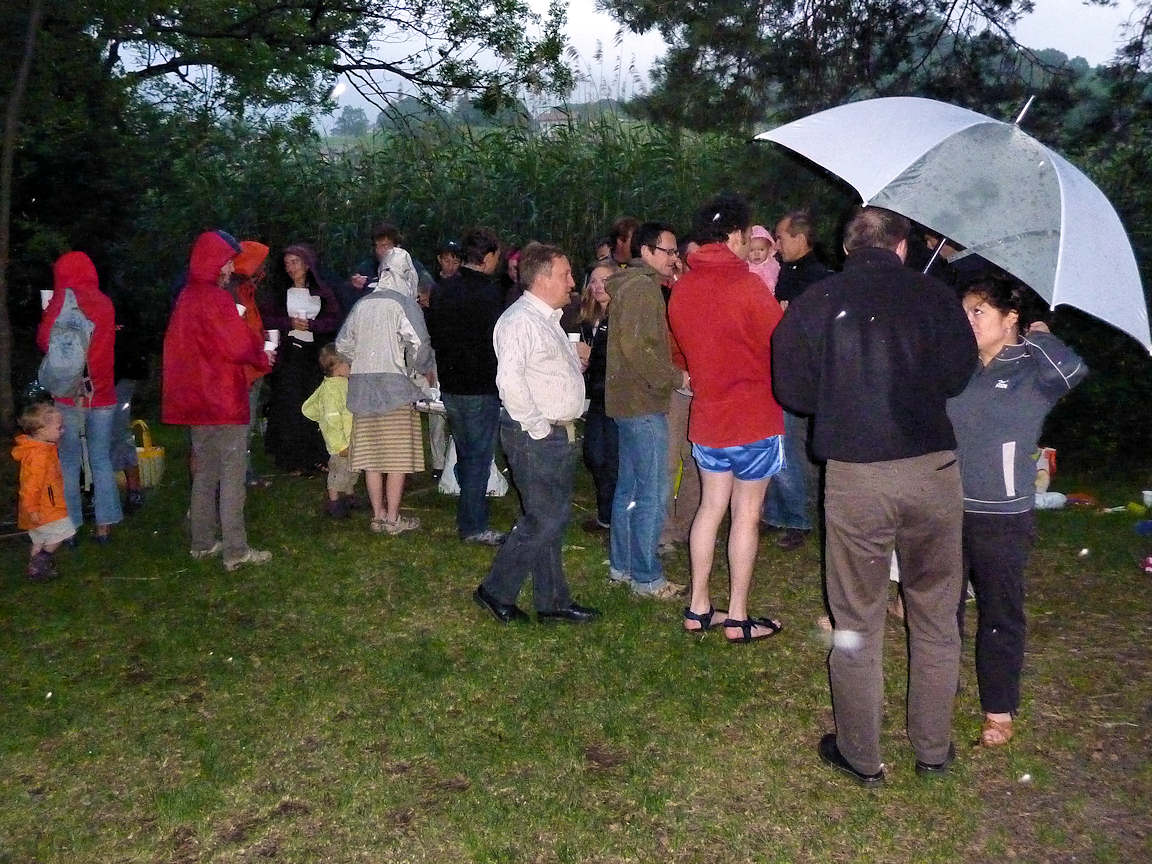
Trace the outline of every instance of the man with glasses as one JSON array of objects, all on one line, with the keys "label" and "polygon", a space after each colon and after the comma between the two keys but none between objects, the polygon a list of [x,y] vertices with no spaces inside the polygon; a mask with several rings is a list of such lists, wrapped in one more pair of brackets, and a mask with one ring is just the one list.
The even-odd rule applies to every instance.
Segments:
[{"label": "man with glasses", "polygon": [[668,432],[667,413],[672,390],[687,385],[687,374],[672,363],[662,284],[673,276],[678,262],[677,238],[668,225],[647,221],[636,228],[632,241],[633,258],[628,267],[610,278],[605,288],[611,297],[612,324],[608,340],[605,397],[605,412],[616,420],[619,437],[619,461],[616,493],[613,501],[610,546],[610,580],[629,584],[636,594],[673,600],[684,588],[665,579],[657,548],[665,517],[669,487],[665,464]]}]

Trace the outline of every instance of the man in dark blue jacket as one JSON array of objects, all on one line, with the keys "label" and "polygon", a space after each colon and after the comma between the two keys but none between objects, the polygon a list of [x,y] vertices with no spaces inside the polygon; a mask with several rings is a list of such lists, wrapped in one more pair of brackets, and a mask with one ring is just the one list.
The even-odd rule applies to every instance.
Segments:
[{"label": "man in dark blue jacket", "polygon": [[504,308],[501,289],[492,277],[499,263],[500,240],[493,232],[479,228],[469,231],[462,240],[463,263],[456,277],[443,280],[431,293],[426,319],[436,359],[441,392],[457,454],[456,475],[460,490],[457,512],[458,534],[464,542],[496,546],[503,542],[504,535],[489,528],[487,484],[499,423],[500,402],[496,381],[497,362],[493,344],[493,329]]},{"label": "man in dark blue jacket", "polygon": [[836,733],[824,736],[819,748],[820,758],[867,786],[884,782],[879,742],[883,700],[882,649],[891,554],[896,551],[900,566],[910,635],[907,732],[916,755],[917,773],[943,773],[952,762],[951,717],[959,669],[960,641],[955,612],[961,584],[962,491],[952,428],[945,410],[946,400],[962,391],[978,360],[970,325],[956,296],[939,282],[902,266],[907,250],[908,220],[888,210],[863,208],[845,228],[845,271],[822,280],[794,300],[773,337],[774,390],[779,401],[797,413],[813,415],[812,450],[817,460],[827,460],[825,496],[827,596],[835,628],[829,665]]}]

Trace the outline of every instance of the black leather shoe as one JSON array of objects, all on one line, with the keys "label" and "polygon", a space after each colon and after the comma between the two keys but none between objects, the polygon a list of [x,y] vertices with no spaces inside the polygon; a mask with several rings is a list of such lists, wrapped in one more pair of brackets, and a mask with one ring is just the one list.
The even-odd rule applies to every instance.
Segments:
[{"label": "black leather shoe", "polygon": [[950,743],[948,753],[946,759],[939,763],[928,763],[918,760],[915,762],[915,770],[918,775],[923,776],[937,776],[947,774],[951,766],[955,759],[956,753],[954,744]]},{"label": "black leather shoe", "polygon": [[871,788],[883,785],[885,778],[883,769],[873,774],[866,774],[859,771],[848,762],[838,749],[836,736],[833,732],[823,736],[818,747],[819,756],[823,762],[852,777],[856,782],[862,786]]},{"label": "black leather shoe", "polygon": [[574,603],[565,608],[549,611],[537,611],[537,620],[541,622],[558,621],[565,621],[573,623],[581,623],[588,622],[600,616],[599,610],[578,605]]},{"label": "black leather shoe", "polygon": [[513,604],[501,604],[487,592],[481,583],[473,593],[473,598],[477,604],[486,609],[502,624],[508,624],[514,621],[528,620],[527,614]]}]

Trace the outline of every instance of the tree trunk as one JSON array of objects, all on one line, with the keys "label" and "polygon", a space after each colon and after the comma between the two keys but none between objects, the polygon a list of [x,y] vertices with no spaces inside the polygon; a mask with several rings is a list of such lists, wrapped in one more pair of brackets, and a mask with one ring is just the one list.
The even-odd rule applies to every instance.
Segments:
[{"label": "tree trunk", "polygon": [[11,363],[13,350],[11,324],[8,311],[8,286],[7,277],[10,258],[10,236],[13,172],[19,125],[19,118],[30,72],[38,33],[44,10],[44,0],[31,0],[28,18],[23,56],[8,101],[0,153],[0,430],[9,431],[14,428],[15,412]]}]

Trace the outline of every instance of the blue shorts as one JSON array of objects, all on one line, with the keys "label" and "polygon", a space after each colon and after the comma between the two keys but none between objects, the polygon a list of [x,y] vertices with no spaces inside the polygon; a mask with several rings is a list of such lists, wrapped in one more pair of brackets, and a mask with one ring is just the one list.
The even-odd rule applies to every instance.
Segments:
[{"label": "blue shorts", "polygon": [[783,469],[785,462],[782,435],[777,435],[747,444],[720,448],[713,448],[693,443],[692,452],[700,470],[715,473],[731,472],[736,479],[743,481],[757,481],[772,477]]}]

